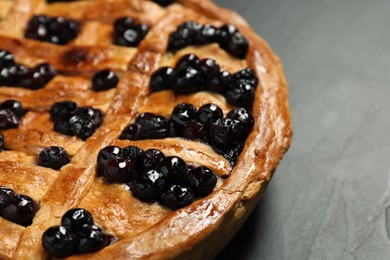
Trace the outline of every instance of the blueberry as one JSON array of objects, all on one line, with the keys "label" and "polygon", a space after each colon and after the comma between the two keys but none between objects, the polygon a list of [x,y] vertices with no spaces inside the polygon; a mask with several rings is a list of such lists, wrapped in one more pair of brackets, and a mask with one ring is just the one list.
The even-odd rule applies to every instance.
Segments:
[{"label": "blueberry", "polygon": [[197,196],[206,196],[211,193],[215,186],[216,186],[217,180],[216,174],[210,169],[204,166],[201,166],[191,170],[190,169],[186,179],[186,183],[191,187]]},{"label": "blueberry", "polygon": [[244,108],[236,108],[228,113],[226,117],[230,119],[234,120],[238,122],[238,127],[241,129],[240,138],[245,139],[249,133],[250,133],[253,128],[254,124],[254,118],[251,112]]},{"label": "blueberry", "polygon": [[9,68],[1,68],[0,66],[0,86],[10,86],[14,85],[14,77],[11,72]]},{"label": "blueberry", "polygon": [[5,146],[5,142],[3,134],[0,134],[0,152],[4,150]]},{"label": "blueberry", "polygon": [[238,31],[236,27],[230,24],[227,24],[218,29],[217,36],[218,41],[221,48],[228,52],[230,54],[234,56],[242,59],[245,58],[249,47],[249,44],[246,38]]},{"label": "blueberry", "polygon": [[169,186],[171,187],[162,195],[162,200],[164,205],[173,210],[176,210],[182,208],[191,204],[194,200],[194,192],[189,188],[179,185],[174,184],[176,185]]},{"label": "blueberry", "polygon": [[160,150],[156,149],[149,149],[137,156],[136,160],[135,161],[135,167],[137,172],[141,172],[153,169],[156,169],[165,157],[165,156]]},{"label": "blueberry", "polygon": [[209,103],[204,105],[199,108],[196,114],[196,121],[203,124],[208,125],[209,125],[214,122],[215,122],[219,119],[223,118],[223,112],[221,108],[214,104]]},{"label": "blueberry", "polygon": [[196,39],[196,36],[200,30],[201,30],[202,26],[195,22],[191,21],[187,21],[179,26],[176,31],[172,33],[169,37],[169,41],[168,48],[169,51],[175,52],[181,49],[194,43]]},{"label": "blueberry", "polygon": [[175,106],[171,114],[171,121],[173,125],[173,127],[177,129],[176,130],[180,132],[186,123],[194,119],[196,114],[196,109],[192,104],[186,103],[182,103]]},{"label": "blueberry", "polygon": [[137,158],[137,156],[138,156],[143,153],[143,150],[135,146],[130,146],[123,148],[122,152],[123,156],[123,158],[133,160]]},{"label": "blueberry", "polygon": [[253,70],[249,68],[245,68],[245,69],[239,71],[233,74],[233,80],[238,81],[243,81],[253,86],[253,87],[257,87],[258,83],[258,78],[256,74]]},{"label": "blueberry", "polygon": [[174,0],[153,0],[153,1],[161,6],[165,7],[173,3],[174,2],[176,1]]},{"label": "blueberry", "polygon": [[68,117],[74,113],[78,110],[78,106],[75,102],[71,101],[61,101],[63,102],[58,102],[53,104],[50,109],[50,114],[51,118],[53,121],[57,121]]},{"label": "blueberry", "polygon": [[201,140],[206,138],[208,133],[207,134],[207,129],[204,124],[198,122],[194,120],[192,121],[190,121],[185,124],[183,130],[183,137],[192,140]]},{"label": "blueberry", "polygon": [[139,134],[141,139],[159,139],[164,138],[168,136],[169,127],[169,123],[167,119],[165,117],[156,115],[152,113],[142,113],[136,118],[135,123],[139,125],[140,127],[140,132]]},{"label": "blueberry", "polygon": [[75,208],[68,210],[62,217],[61,221],[61,225],[70,227],[72,230],[76,230],[80,228],[84,225],[90,225],[94,224],[93,218],[90,212],[82,208]]},{"label": "blueberry", "polygon": [[230,104],[235,106],[242,107],[251,108],[252,106],[255,95],[255,92],[256,88],[251,84],[245,81],[235,80],[230,83],[230,84],[225,94],[226,99]]},{"label": "blueberry", "polygon": [[184,68],[178,69],[177,68],[173,74],[172,88],[175,93],[180,94],[189,94],[201,91],[205,89],[206,81],[206,75],[201,71],[199,67],[193,67],[189,66]]},{"label": "blueberry", "polygon": [[32,79],[33,75],[33,71],[24,65],[17,64],[15,65],[14,65],[9,68],[9,72],[12,78],[10,85],[18,86],[28,88],[31,84]]},{"label": "blueberry", "polygon": [[77,112],[77,114],[85,118],[86,121],[90,121],[93,124],[94,128],[98,128],[101,124],[103,120],[103,114],[101,110],[92,108],[93,107],[80,107]]},{"label": "blueberry", "polygon": [[170,67],[161,67],[152,74],[150,82],[150,85],[152,92],[155,92],[163,90],[170,89],[172,84],[172,75],[174,71],[174,69]]},{"label": "blueberry", "polygon": [[217,93],[224,94],[225,92],[232,80],[232,76],[228,71],[224,70],[221,71],[209,80],[208,85],[208,90],[212,91]]},{"label": "blueberry", "polygon": [[15,65],[15,63],[13,55],[9,51],[0,49],[0,67],[3,68],[7,68],[13,65]]},{"label": "blueberry", "polygon": [[57,72],[54,67],[47,63],[41,63],[43,64],[38,64],[31,72],[32,74],[30,79],[26,81],[23,85],[28,88],[33,89],[39,89],[43,87],[53,78],[54,78],[57,73]]},{"label": "blueberry", "polygon": [[127,17],[123,17],[118,19],[114,23],[114,44],[121,46],[132,47],[137,47],[144,38],[149,31],[149,27],[146,25],[136,23],[132,18]]},{"label": "blueberry", "polygon": [[162,174],[169,179],[168,180],[168,181],[173,182],[181,182],[186,174],[188,169],[186,164],[184,160],[179,157],[175,156],[169,156],[164,158],[160,164],[159,169]]},{"label": "blueberry", "polygon": [[111,89],[116,87],[119,80],[116,74],[111,70],[106,69],[108,70],[103,70],[98,72],[93,76],[92,81],[92,89],[96,91],[103,91]]},{"label": "blueberry", "polygon": [[10,204],[12,203],[16,203],[18,196],[13,190],[5,187],[0,186],[0,217],[2,214],[2,210]]},{"label": "blueberry", "polygon": [[103,176],[104,174],[104,168],[108,161],[113,158],[120,158],[122,157],[123,149],[117,146],[108,146],[99,151],[99,153],[97,159],[97,175],[99,176]]},{"label": "blueberry", "polygon": [[176,62],[175,68],[176,70],[180,70],[184,69],[188,67],[199,68],[200,60],[195,54],[187,54],[183,56]]},{"label": "blueberry", "polygon": [[210,24],[209,24],[202,26],[202,27],[197,33],[195,37],[195,43],[198,45],[208,44],[211,43],[216,42],[217,30],[218,29],[214,26]]},{"label": "blueberry", "polygon": [[22,102],[16,101],[18,100],[14,100],[10,99],[12,100],[7,100],[1,103],[0,105],[0,109],[8,109],[12,111],[19,119],[22,117],[25,112],[25,111],[21,103]]},{"label": "blueberry", "polygon": [[106,164],[104,170],[104,174],[105,180],[109,182],[126,183],[133,181],[134,177],[134,161],[128,159],[118,158],[111,158]]},{"label": "blueberry", "polygon": [[18,127],[20,123],[20,119],[9,109],[0,109],[0,129],[3,130],[15,128],[19,128]]},{"label": "blueberry", "polygon": [[33,219],[38,209],[38,206],[34,200],[28,196],[24,195],[19,195],[14,199],[6,206],[1,209],[2,216],[6,219],[11,221],[20,225],[26,226],[31,225]]},{"label": "blueberry", "polygon": [[108,245],[109,241],[107,236],[102,230],[102,229],[95,225],[83,225],[83,226],[75,231],[78,242],[78,247],[77,245],[78,253],[90,253],[98,251]]},{"label": "blueberry", "polygon": [[51,146],[42,150],[39,155],[37,164],[41,166],[50,168],[56,170],[58,170],[63,166],[69,163],[71,159],[70,158],[69,154],[61,147],[55,146]]},{"label": "blueberry", "polygon": [[211,140],[217,144],[228,145],[235,141],[235,139],[240,133],[239,134],[239,129],[237,126],[237,122],[233,120],[225,118],[221,119],[218,119],[215,123],[211,124],[209,132]]},{"label": "blueberry", "polygon": [[140,132],[141,128],[139,124],[137,124],[133,123],[125,127],[122,132],[119,138],[119,139],[124,140],[139,140],[140,138]]},{"label": "blueberry", "polygon": [[59,258],[64,258],[73,255],[76,251],[77,244],[77,240],[75,235],[73,231],[69,227],[65,226],[55,226],[51,227],[44,232],[42,236],[42,245],[46,252],[51,256]]},{"label": "blueberry", "polygon": [[166,178],[164,174],[158,170],[153,169],[136,175],[135,181],[133,183],[131,187],[134,196],[140,199],[157,199],[162,193],[164,189],[166,181]]},{"label": "blueberry", "polygon": [[200,70],[205,74],[208,80],[209,81],[219,76],[220,71],[220,67],[219,66],[215,60],[210,58],[205,58],[207,59],[202,59],[199,63]]}]

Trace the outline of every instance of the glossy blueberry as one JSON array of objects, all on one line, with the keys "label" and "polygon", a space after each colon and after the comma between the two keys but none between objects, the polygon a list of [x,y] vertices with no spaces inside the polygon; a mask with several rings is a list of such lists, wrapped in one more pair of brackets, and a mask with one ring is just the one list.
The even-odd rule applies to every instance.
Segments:
[{"label": "glossy blueberry", "polygon": [[0,109],[8,109],[12,111],[18,118],[21,118],[23,115],[25,111],[21,103],[22,102],[16,101],[18,100],[14,100],[10,99],[12,100],[7,100],[1,103],[0,105]]},{"label": "glossy blueberry", "polygon": [[55,146],[51,146],[42,150],[39,155],[37,164],[41,166],[51,168],[55,170],[58,170],[63,166],[69,163],[71,159],[70,158],[69,154],[61,147]]},{"label": "glossy blueberry", "polygon": [[192,104],[186,103],[182,103],[175,106],[171,114],[171,121],[176,129],[180,131],[184,126],[186,123],[194,119],[196,114],[196,108]]},{"label": "glossy blueberry", "polygon": [[139,155],[138,156],[135,160],[135,167],[137,172],[141,172],[153,169],[156,169],[165,157],[165,156],[160,150],[154,149],[149,149]]},{"label": "glossy blueberry", "polygon": [[214,78],[219,76],[220,71],[220,67],[219,66],[215,60],[210,58],[205,58],[207,59],[202,59],[199,63],[200,70],[205,74],[208,80],[209,81]]},{"label": "glossy blueberry", "polygon": [[10,204],[12,203],[16,203],[18,196],[12,189],[1,186],[0,187],[0,216],[2,216],[2,210]]},{"label": "glossy blueberry", "polygon": [[28,196],[24,195],[19,195],[14,199],[6,206],[1,209],[2,216],[6,219],[11,221],[20,225],[26,226],[31,225],[33,219],[38,209],[38,206],[34,200]]},{"label": "glossy blueberry", "polygon": [[75,235],[71,228],[67,226],[53,226],[48,229],[43,233],[42,238],[42,245],[45,251],[51,256],[59,258],[64,258],[72,255],[76,252],[77,244],[77,240]]},{"label": "glossy blueberry", "polygon": [[143,153],[143,150],[135,146],[128,146],[124,148],[123,148],[122,152],[123,158],[132,160],[136,159],[136,157]]},{"label": "glossy blueberry", "polygon": [[202,26],[202,27],[197,33],[195,37],[195,43],[196,45],[200,45],[212,43],[217,41],[217,37],[216,39],[217,33],[217,28],[214,26],[210,24],[209,24]]},{"label": "glossy blueberry", "polygon": [[232,80],[232,76],[228,71],[224,70],[221,70],[216,76],[211,78],[208,83],[208,88],[209,90],[217,93],[224,94],[226,90],[230,84]]},{"label": "glossy blueberry", "polygon": [[109,241],[107,236],[102,230],[102,229],[95,225],[84,225],[75,231],[78,242],[77,250],[78,248],[78,253],[90,253],[98,251],[108,245]]},{"label": "glossy blueberry", "polygon": [[139,24],[129,17],[124,17],[117,19],[114,23],[114,44],[121,46],[133,47],[137,47],[144,38],[149,31],[149,27],[143,24]]},{"label": "glossy blueberry", "polygon": [[245,68],[245,69],[239,71],[233,74],[233,80],[236,81],[242,81],[246,82],[254,87],[256,87],[258,84],[258,78],[254,71],[253,70],[249,68]]},{"label": "glossy blueberry", "polygon": [[164,189],[166,182],[166,177],[161,171],[153,169],[142,173],[137,174],[135,180],[131,186],[132,192],[134,196],[140,199],[157,199],[162,193]]},{"label": "glossy blueberry", "polygon": [[201,140],[206,138],[207,134],[208,134],[207,129],[204,124],[198,122],[194,120],[187,122],[184,126],[182,136],[190,140]]},{"label": "glossy blueberry", "polygon": [[19,128],[18,127],[20,123],[20,119],[9,109],[0,109],[0,129],[3,130],[15,128]]},{"label": "glossy blueberry", "polygon": [[99,153],[97,159],[97,175],[99,176],[103,176],[104,174],[104,168],[108,161],[113,158],[120,158],[122,157],[123,149],[117,146],[106,146],[106,147],[99,151]]},{"label": "glossy blueberry", "polygon": [[0,66],[0,86],[12,86],[14,83],[14,77],[10,71],[10,69],[8,68],[1,68]]},{"label": "glossy blueberry", "polygon": [[75,208],[68,210],[62,217],[61,221],[61,225],[70,227],[72,230],[76,230],[80,228],[84,225],[93,225],[94,223],[91,213],[86,210],[82,208]]},{"label": "glossy blueberry", "polygon": [[228,118],[234,120],[238,122],[238,126],[241,130],[240,137],[244,139],[250,133],[253,128],[254,124],[254,118],[251,112],[244,108],[236,108],[228,113],[226,116]]},{"label": "glossy blueberry", "polygon": [[50,109],[50,114],[51,118],[53,121],[57,121],[68,117],[72,114],[78,110],[78,106],[75,102],[71,101],[61,101],[63,102],[58,102],[53,104]]},{"label": "glossy blueberry", "polygon": [[204,166],[200,166],[194,169],[190,170],[187,176],[186,180],[186,184],[188,184],[193,190],[197,196],[206,196],[211,193],[214,188],[216,185],[217,181],[217,177],[215,173],[210,169]]},{"label": "glossy blueberry", "polygon": [[116,87],[119,80],[116,74],[111,70],[106,69],[108,70],[103,70],[98,72],[93,76],[92,81],[92,89],[96,91],[103,91],[111,89]]},{"label": "glossy blueberry", "polygon": [[165,117],[156,115],[152,113],[142,113],[136,118],[135,123],[139,125],[140,127],[140,132],[139,134],[141,139],[159,139],[164,138],[168,136],[169,128],[169,123],[167,119]]},{"label": "glossy blueberry", "polygon": [[33,75],[33,71],[29,68],[23,65],[19,64],[15,64],[9,68],[9,72],[12,79],[9,85],[18,86],[28,88],[31,84],[32,79]]},{"label": "glossy blueberry", "polygon": [[176,1],[174,0],[153,0],[153,1],[161,6],[165,7],[173,3],[174,2]]},{"label": "glossy blueberry", "polygon": [[38,64],[36,67],[35,66],[31,72],[31,77],[24,82],[23,86],[32,89],[39,89],[43,87],[53,78],[54,78],[57,73],[57,72],[54,67],[47,63],[41,63],[43,64]]},{"label": "glossy blueberry", "polygon": [[178,69],[177,68],[173,74],[172,88],[175,93],[180,94],[188,94],[195,93],[201,91],[205,89],[206,78],[205,74],[201,71],[199,67],[193,67],[189,66],[184,68]]},{"label": "glossy blueberry", "polygon": [[0,152],[4,150],[5,146],[5,142],[3,134],[0,134]]},{"label": "glossy blueberry", "polygon": [[170,182],[181,182],[186,174],[188,169],[185,161],[179,157],[175,156],[169,156],[164,158],[160,164],[159,169],[162,174],[168,178],[166,179]]},{"label": "glossy blueberry", "polygon": [[232,55],[242,59],[245,58],[249,47],[249,44],[246,38],[238,31],[236,27],[230,24],[227,24],[218,29],[217,36],[217,37],[220,47]]},{"label": "glossy blueberry", "polygon": [[240,133],[239,134],[239,129],[237,126],[237,122],[233,120],[225,118],[221,119],[218,119],[215,123],[211,124],[209,132],[211,140],[215,143],[224,145],[228,145],[234,142],[237,137]]},{"label": "glossy blueberry", "polygon": [[183,56],[182,56],[176,63],[175,69],[178,70],[184,69],[188,67],[199,68],[200,60],[195,54],[187,54]]},{"label": "glossy blueberry", "polygon": [[214,122],[215,122],[219,119],[223,118],[223,113],[222,109],[218,106],[214,104],[209,103],[204,105],[199,108],[196,114],[196,121],[203,124],[208,125],[209,125]]},{"label": "glossy blueberry", "polygon": [[252,106],[255,95],[255,90],[256,90],[255,86],[254,86],[248,82],[239,80],[236,80],[231,82],[225,94],[225,98],[230,104],[238,107],[242,107],[251,108]]},{"label": "glossy blueberry", "polygon": [[101,110],[90,107],[80,107],[77,112],[77,114],[78,114],[84,118],[86,120],[91,122],[95,128],[95,129],[98,128],[101,124],[103,120],[103,114]]},{"label": "glossy blueberry", "polygon": [[155,92],[163,90],[170,89],[172,84],[172,75],[174,71],[174,69],[170,67],[161,67],[152,74],[150,82],[150,85],[152,92]]},{"label": "glossy blueberry", "polygon": [[139,124],[134,123],[125,127],[122,132],[119,138],[119,139],[124,140],[139,140],[140,138],[140,132],[141,128]]},{"label": "glossy blueberry", "polygon": [[202,26],[195,22],[191,21],[187,21],[179,26],[176,31],[172,33],[169,37],[169,39],[168,50],[174,52],[194,43],[196,39],[196,36],[200,30],[201,30]]},{"label": "glossy blueberry", "polygon": [[104,170],[104,174],[105,180],[109,182],[126,183],[133,181],[134,177],[134,161],[132,160],[121,158],[111,158],[106,164]]},{"label": "glossy blueberry", "polygon": [[182,208],[191,204],[194,200],[194,192],[189,188],[179,185],[175,184],[175,185],[170,186],[168,190],[162,195],[162,200],[164,205],[173,210],[176,210]]},{"label": "glossy blueberry", "polygon": [[14,58],[12,54],[12,53],[8,52],[10,51],[0,49],[0,68],[7,68],[15,64]]}]

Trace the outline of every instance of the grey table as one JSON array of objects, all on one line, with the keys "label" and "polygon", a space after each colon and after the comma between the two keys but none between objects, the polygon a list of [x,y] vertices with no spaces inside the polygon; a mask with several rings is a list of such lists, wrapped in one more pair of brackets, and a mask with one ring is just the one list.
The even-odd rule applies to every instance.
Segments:
[{"label": "grey table", "polygon": [[289,84],[290,102],[293,117],[294,135],[291,148],[284,158],[259,205],[236,237],[220,255],[219,259],[390,259],[390,152],[390,0],[215,0],[218,4],[235,10],[246,18],[256,31],[267,40],[276,53],[281,57]]}]

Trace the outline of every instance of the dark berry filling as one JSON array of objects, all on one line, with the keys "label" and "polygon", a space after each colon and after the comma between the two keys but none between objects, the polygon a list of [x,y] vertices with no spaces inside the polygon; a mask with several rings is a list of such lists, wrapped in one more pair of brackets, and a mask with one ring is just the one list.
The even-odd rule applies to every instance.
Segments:
[{"label": "dark berry filling", "polygon": [[181,185],[175,184],[171,186],[170,186],[168,190],[162,195],[162,200],[165,205],[170,208],[174,210],[190,205],[194,200],[194,192],[189,188]]},{"label": "dark berry filling", "polygon": [[31,18],[28,24],[25,31],[25,37],[28,38],[48,42],[55,44],[64,45],[76,38],[81,28],[81,24],[77,21],[70,19],[66,19],[62,17],[51,17],[43,15],[36,15]]},{"label": "dark berry filling", "polygon": [[211,104],[206,104],[200,107],[197,112],[196,115],[196,121],[200,122],[201,123],[210,125],[211,124],[215,122],[219,119],[223,118],[223,112],[221,108],[214,104],[209,103]]},{"label": "dark berry filling", "polygon": [[97,175],[99,176],[103,176],[104,174],[104,170],[105,166],[108,162],[109,161],[114,158],[121,158],[122,156],[122,152],[123,152],[122,148],[115,146],[108,146],[100,150],[100,151],[97,158]]},{"label": "dark berry filling", "polygon": [[113,71],[109,70],[103,70],[98,72],[93,76],[92,81],[92,86],[93,90],[98,91],[103,91],[111,89],[116,87],[119,80],[117,76]]},{"label": "dark berry filling", "polygon": [[174,108],[171,114],[171,121],[176,131],[181,131],[186,123],[189,122],[195,118],[196,112],[196,108],[192,104],[186,103],[181,103]]},{"label": "dark berry filling", "polygon": [[187,165],[184,160],[179,157],[175,156],[170,156],[165,158],[164,159],[160,164],[159,169],[161,172],[167,179],[170,183],[176,182],[180,183],[183,179],[188,170]]},{"label": "dark berry filling", "polygon": [[124,17],[117,19],[114,23],[114,44],[121,46],[132,47],[137,47],[144,38],[149,31],[149,27],[144,24],[140,24],[129,17]]},{"label": "dark berry filling", "polygon": [[18,128],[18,127],[20,123],[20,118],[19,118],[9,109],[0,109],[0,129],[3,130],[9,129]]},{"label": "dark berry filling", "polygon": [[112,158],[106,163],[104,173],[105,180],[109,182],[115,182],[124,183],[131,182],[134,178],[134,161],[128,159],[120,158]]},{"label": "dark berry filling", "polygon": [[108,237],[103,231],[101,228],[96,225],[85,225],[75,230],[76,236],[78,241],[77,252],[82,254],[85,253],[90,253],[98,251],[102,249],[106,246],[107,246],[109,242]]},{"label": "dark berry filling", "polygon": [[21,103],[22,102],[20,102],[16,100],[7,100],[0,104],[0,110],[3,109],[8,109],[14,113],[18,118],[22,118],[23,114],[24,116],[25,111]]},{"label": "dark berry filling", "polygon": [[153,169],[145,172],[141,172],[137,174],[134,182],[132,183],[131,188],[134,196],[138,198],[143,200],[152,199],[158,199],[164,190],[166,183],[166,177],[161,171]]},{"label": "dark berry filling", "polygon": [[37,164],[41,166],[51,168],[55,170],[58,170],[63,166],[69,163],[71,159],[70,158],[69,154],[61,147],[55,146],[51,146],[42,150],[39,155]]},{"label": "dark berry filling", "polygon": [[135,123],[128,126],[123,130],[120,138],[123,139],[133,140],[146,139],[159,139],[164,138],[168,136],[169,128],[169,122],[165,117],[156,115],[152,113],[142,113],[136,118]]},{"label": "dark berry filling", "polygon": [[73,208],[75,209],[68,210],[62,217],[61,221],[61,225],[65,226],[69,226],[72,230],[76,230],[80,228],[85,225],[90,225],[94,224],[93,218],[91,214],[91,213],[84,209],[80,208]]},{"label": "dark berry filling", "polygon": [[165,7],[173,3],[174,2],[176,1],[174,0],[153,0],[153,1],[161,6]]},{"label": "dark berry filling", "polygon": [[0,134],[0,152],[4,150],[5,146],[5,142],[3,134]]},{"label": "dark berry filling", "polygon": [[153,73],[152,77],[151,75],[150,86],[153,92],[155,92],[163,90],[170,89],[172,84],[172,76],[174,69],[170,67],[161,67]]},{"label": "dark berry filling", "polygon": [[77,240],[75,235],[71,228],[67,226],[53,226],[48,229],[43,233],[42,238],[42,245],[45,251],[50,255],[59,258],[64,258],[73,255],[76,251],[77,244]]},{"label": "dark berry filling", "polygon": [[187,176],[186,181],[186,182],[190,188],[194,191],[197,196],[206,196],[211,193],[215,186],[217,182],[217,178],[214,172],[210,169],[204,166],[201,166],[194,169],[190,170]]},{"label": "dark berry filling", "polygon": [[165,156],[160,150],[154,149],[149,149],[144,152],[141,152],[135,159],[135,167],[136,171],[140,172],[155,169],[160,165],[163,160],[164,160]]},{"label": "dark berry filling", "polygon": [[220,47],[233,56],[241,59],[245,58],[249,48],[249,41],[240,33],[236,27],[230,24],[226,24],[219,28],[217,28],[210,24],[202,25],[192,21],[188,21],[180,25],[175,32],[172,33],[169,38],[168,50],[174,52],[175,52],[190,45],[201,45],[213,43],[218,43]]}]

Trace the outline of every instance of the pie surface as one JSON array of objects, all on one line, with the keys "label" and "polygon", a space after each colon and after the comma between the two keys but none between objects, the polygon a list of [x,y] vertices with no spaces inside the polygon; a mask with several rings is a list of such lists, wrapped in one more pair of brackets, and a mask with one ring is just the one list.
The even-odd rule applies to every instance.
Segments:
[{"label": "pie surface", "polygon": [[[31,197],[40,206],[30,226],[22,226],[0,217],[0,259],[47,258],[49,254],[42,248],[42,233],[52,226],[59,225],[65,212],[73,208],[84,208],[92,214],[96,224],[113,238],[110,244],[101,250],[90,254],[76,254],[70,257],[76,259],[96,258],[143,259],[177,258],[194,259],[205,259],[214,257],[226,244],[239,228],[259,200],[273,173],[289,146],[292,132],[286,85],[281,64],[265,42],[254,33],[242,18],[232,12],[216,6],[209,0],[179,0],[164,8],[151,1],[129,0],[60,1],[48,4],[46,0],[7,0],[0,2],[0,50],[9,50],[17,63],[31,68],[42,63],[50,63],[58,72],[43,88],[35,89],[7,86],[0,86],[0,102],[12,99],[20,101],[27,111],[17,128],[2,130],[5,150],[0,153],[0,185]],[[175,137],[159,139],[123,140],[119,138],[124,128],[135,120],[140,113],[149,112],[168,117],[175,106],[181,103],[190,103],[197,107],[210,103],[218,105],[225,114],[234,108],[223,95],[208,91],[202,91],[185,95],[177,95],[171,90],[152,92],[149,87],[151,75],[158,69],[165,66],[173,67],[182,56],[190,53],[197,55],[200,59],[211,58],[217,61],[221,68],[232,73],[249,67],[255,72],[259,80],[251,108],[254,119],[254,127],[245,141],[245,145],[234,166],[223,155],[219,154],[206,143]],[[133,196],[127,185],[115,183],[109,184],[96,176],[96,159],[100,150],[113,145],[123,148],[132,145],[145,150],[153,148],[158,149],[168,156],[179,156],[188,163],[205,166],[213,170],[218,177],[216,186],[211,194],[197,199],[190,205],[177,210],[172,210],[159,203],[141,201]],[[244,59],[230,54],[215,43],[186,47],[174,52],[167,51],[170,35],[187,20],[218,27],[232,23],[249,41],[249,48]],[[65,135],[54,130],[49,111],[54,103],[68,100],[75,102],[81,107],[92,107],[103,112],[103,122],[89,138]],[[34,15],[60,16],[80,22],[81,28],[76,37],[65,44],[55,44],[25,37],[26,27]],[[150,28],[145,37],[136,47],[114,45],[112,38],[114,21],[122,17],[130,17]],[[58,170],[37,165],[37,158],[41,151],[50,146],[59,146],[65,149],[71,158],[70,162]],[[119,81],[115,88],[102,91],[93,91],[90,81],[95,73],[109,68],[118,75]]]}]

